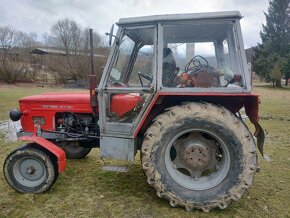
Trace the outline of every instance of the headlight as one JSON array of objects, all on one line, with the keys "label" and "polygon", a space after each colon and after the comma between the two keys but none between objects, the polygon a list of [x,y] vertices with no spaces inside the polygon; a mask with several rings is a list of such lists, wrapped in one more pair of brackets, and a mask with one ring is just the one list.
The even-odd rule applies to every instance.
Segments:
[{"label": "headlight", "polygon": [[46,122],[44,117],[36,116],[34,117],[32,117],[33,123],[35,125],[45,125]]}]

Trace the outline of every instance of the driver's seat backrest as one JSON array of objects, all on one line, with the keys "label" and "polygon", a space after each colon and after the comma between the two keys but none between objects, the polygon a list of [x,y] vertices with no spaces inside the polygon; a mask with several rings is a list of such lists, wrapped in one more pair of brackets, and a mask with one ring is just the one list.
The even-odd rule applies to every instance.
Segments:
[{"label": "driver's seat backrest", "polygon": [[167,87],[171,87],[175,86],[174,81],[176,77],[178,72],[176,69],[176,64],[175,60],[173,56],[172,50],[169,48],[164,48],[163,51],[163,65],[162,70],[163,68],[162,78],[162,82],[163,86]]}]

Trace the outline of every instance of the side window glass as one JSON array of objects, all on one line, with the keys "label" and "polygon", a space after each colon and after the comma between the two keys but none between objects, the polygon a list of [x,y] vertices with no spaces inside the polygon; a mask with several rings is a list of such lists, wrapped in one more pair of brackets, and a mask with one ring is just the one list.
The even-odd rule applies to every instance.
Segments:
[{"label": "side window glass", "polygon": [[150,87],[152,83],[153,77],[153,68],[155,48],[154,43],[154,28],[145,28],[141,29],[140,28],[136,29],[125,29],[121,42],[115,56],[114,62],[107,83],[107,87]]},{"label": "side window glass", "polygon": [[235,36],[233,29],[234,27],[232,23],[220,23],[215,23],[186,24],[170,25],[166,25],[163,29],[163,54],[162,77],[162,85],[165,87],[180,87],[178,88],[189,87],[205,88],[216,87],[243,87],[243,74],[238,59],[238,50],[236,45]]},{"label": "side window glass", "polygon": [[139,49],[138,53],[132,72],[131,76],[128,82],[129,86],[137,86],[148,87],[151,85],[153,78],[153,74],[152,76],[153,70],[153,64],[154,46],[152,45],[144,45],[143,47]]},{"label": "side window glass", "polygon": [[124,35],[124,36],[117,52],[116,53],[115,62],[114,60],[113,66],[111,70],[107,84],[107,86],[112,86],[117,85],[122,83],[123,78],[126,71],[126,69],[134,48],[135,46],[135,42],[126,35]]}]

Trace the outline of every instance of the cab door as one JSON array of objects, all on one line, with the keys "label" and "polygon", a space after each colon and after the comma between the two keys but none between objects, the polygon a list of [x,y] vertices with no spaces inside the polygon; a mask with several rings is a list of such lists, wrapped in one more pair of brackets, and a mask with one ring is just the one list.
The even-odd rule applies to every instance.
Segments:
[{"label": "cab door", "polygon": [[157,28],[154,26],[141,26],[143,27],[120,28],[115,39],[114,48],[111,52],[106,68],[98,89],[98,101],[100,116],[101,153],[106,149],[112,150],[116,147],[110,148],[114,143],[119,148],[125,150],[119,147],[121,143],[127,150],[127,146],[135,147],[134,134],[134,130],[141,119],[149,104],[154,94],[156,85],[156,64],[157,54],[156,50],[157,46]]}]

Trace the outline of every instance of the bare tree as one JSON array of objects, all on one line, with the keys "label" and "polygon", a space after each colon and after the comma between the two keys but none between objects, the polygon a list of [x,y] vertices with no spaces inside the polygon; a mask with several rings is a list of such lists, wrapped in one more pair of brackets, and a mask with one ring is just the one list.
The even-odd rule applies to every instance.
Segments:
[{"label": "bare tree", "polygon": [[51,31],[53,36],[55,40],[56,45],[55,46],[60,48],[64,50],[66,54],[65,57],[65,61],[62,60],[62,58],[58,61],[62,69],[70,78],[71,79],[76,81],[78,79],[77,77],[77,73],[75,68],[73,65],[73,56],[75,56],[79,47],[80,42],[81,30],[79,26],[73,21],[68,19],[64,19],[59,21],[55,24],[52,26]]},{"label": "bare tree", "polygon": [[17,30],[11,27],[5,26],[0,26],[0,79],[10,84],[15,82],[15,81],[24,79],[28,76],[27,72],[29,64],[29,52],[31,48],[37,45],[37,40],[36,42],[37,35],[34,33],[27,34]]},{"label": "bare tree", "polygon": [[5,27],[0,26],[0,79],[10,84],[14,82],[22,77],[21,73],[22,74],[26,66],[26,62],[23,59],[23,57],[17,48],[21,47],[22,43],[24,42],[25,34],[10,27],[4,26]]},{"label": "bare tree", "polygon": [[[52,37],[50,37],[50,43],[56,47],[61,49],[65,51],[65,56],[59,57],[51,57],[49,61],[50,62],[49,67],[58,73],[59,78],[61,82],[66,82],[70,80],[76,81],[82,79],[87,79],[90,71],[89,46],[89,29],[84,29],[74,21],[68,19],[64,19],[59,21],[53,25],[51,29]],[[98,48],[102,46],[102,40],[98,33],[94,33],[94,47],[95,53],[98,53]],[[96,57],[96,62],[100,62]]]},{"label": "bare tree", "polygon": [[37,40],[37,34],[35,33],[31,33],[27,34],[25,33],[21,33],[22,37],[22,41],[21,39],[19,47],[29,50],[32,48],[39,46],[40,44]]}]

